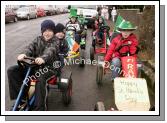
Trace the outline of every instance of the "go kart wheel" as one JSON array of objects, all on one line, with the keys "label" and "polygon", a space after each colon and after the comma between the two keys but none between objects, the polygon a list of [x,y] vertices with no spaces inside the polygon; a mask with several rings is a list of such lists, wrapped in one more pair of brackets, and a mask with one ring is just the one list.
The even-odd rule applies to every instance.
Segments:
[{"label": "go kart wheel", "polygon": [[92,47],[90,47],[90,60],[93,61],[94,59],[94,55],[95,51],[94,53],[94,48]]},{"label": "go kart wheel", "polygon": [[138,69],[138,78],[141,78],[141,69]]},{"label": "go kart wheel", "polygon": [[85,59],[85,53],[84,49],[79,48],[81,49],[79,49],[80,55],[80,66],[83,67],[85,66],[85,61],[84,63]]},{"label": "go kart wheel", "polygon": [[72,78],[70,78],[68,88],[64,90],[63,89],[62,95],[63,103],[66,105],[70,104],[71,100],[72,92]]},{"label": "go kart wheel", "polygon": [[45,102],[45,111],[49,110],[48,109],[48,94],[50,89],[49,88],[49,83],[46,87],[46,91]]},{"label": "go kart wheel", "polygon": [[95,106],[94,111],[105,111],[105,107],[103,102],[97,102],[97,104]]},{"label": "go kart wheel", "polygon": [[101,85],[102,84],[103,74],[104,74],[103,70],[103,66],[99,65],[97,66],[96,77],[96,81],[98,85]]},{"label": "go kart wheel", "polygon": [[137,77],[139,78],[143,78],[141,77],[142,69],[142,62],[138,61],[137,66],[138,73]]}]

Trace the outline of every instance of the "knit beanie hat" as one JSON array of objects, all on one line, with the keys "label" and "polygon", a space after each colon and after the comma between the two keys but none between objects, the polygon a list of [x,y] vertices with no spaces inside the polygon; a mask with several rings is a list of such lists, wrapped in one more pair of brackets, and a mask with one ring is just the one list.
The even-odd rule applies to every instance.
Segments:
[{"label": "knit beanie hat", "polygon": [[55,26],[55,34],[59,32],[64,32],[65,26],[63,24],[59,23]]},{"label": "knit beanie hat", "polygon": [[55,35],[55,23],[51,20],[44,20],[41,24],[41,32],[42,34],[45,30],[49,29],[53,31]]}]

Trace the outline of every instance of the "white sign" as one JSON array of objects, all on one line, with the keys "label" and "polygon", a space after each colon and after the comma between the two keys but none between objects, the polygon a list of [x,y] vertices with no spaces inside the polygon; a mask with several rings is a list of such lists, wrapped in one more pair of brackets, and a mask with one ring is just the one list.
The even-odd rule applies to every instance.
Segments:
[{"label": "white sign", "polygon": [[115,99],[115,103],[118,109],[122,111],[148,111],[150,107],[150,104],[148,92],[146,80],[142,78],[115,78],[114,81]]}]

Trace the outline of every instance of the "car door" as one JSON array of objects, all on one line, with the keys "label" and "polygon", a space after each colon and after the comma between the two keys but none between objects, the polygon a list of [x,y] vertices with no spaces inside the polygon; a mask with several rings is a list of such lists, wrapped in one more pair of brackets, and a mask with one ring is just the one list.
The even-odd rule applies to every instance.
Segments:
[{"label": "car door", "polygon": [[12,22],[15,18],[15,14],[14,10],[9,11],[11,12],[10,16],[11,14],[11,18]]},{"label": "car door", "polygon": [[9,13],[7,8],[5,11],[5,22],[8,22],[9,20]]},{"label": "car door", "polygon": [[34,8],[33,7],[34,18],[36,18],[37,12],[38,11]]},{"label": "car door", "polygon": [[32,7],[31,9],[32,17],[35,18],[36,14],[35,9]]},{"label": "car door", "polygon": [[30,18],[33,18],[33,13],[31,8],[29,8]]}]

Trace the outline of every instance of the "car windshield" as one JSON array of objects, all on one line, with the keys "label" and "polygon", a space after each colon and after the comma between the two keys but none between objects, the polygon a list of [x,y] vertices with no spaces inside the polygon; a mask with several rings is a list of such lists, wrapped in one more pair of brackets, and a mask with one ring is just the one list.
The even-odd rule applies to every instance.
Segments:
[{"label": "car windshield", "polygon": [[74,5],[73,7],[79,8],[90,9],[96,9],[96,5]]},{"label": "car windshield", "polygon": [[24,8],[26,7],[22,8],[20,8],[16,11],[28,11],[28,8]]}]

